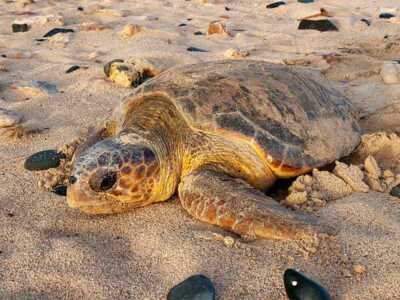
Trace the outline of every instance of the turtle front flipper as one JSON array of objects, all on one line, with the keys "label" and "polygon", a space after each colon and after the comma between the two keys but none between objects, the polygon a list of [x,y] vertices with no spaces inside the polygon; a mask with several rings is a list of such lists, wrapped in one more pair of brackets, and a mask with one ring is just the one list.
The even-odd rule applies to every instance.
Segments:
[{"label": "turtle front flipper", "polygon": [[334,230],[326,225],[319,224],[315,217],[288,210],[261,192],[240,179],[236,179],[222,173],[210,170],[201,170],[184,177],[178,188],[180,200],[184,208],[194,217],[202,221],[220,226],[225,229],[246,237],[285,240],[298,240],[312,238],[318,240],[321,234],[326,236],[334,235]]}]

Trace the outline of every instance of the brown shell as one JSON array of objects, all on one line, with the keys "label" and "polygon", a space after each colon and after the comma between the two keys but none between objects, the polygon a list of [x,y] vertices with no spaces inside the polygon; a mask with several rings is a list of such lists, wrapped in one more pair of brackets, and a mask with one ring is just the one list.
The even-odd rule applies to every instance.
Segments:
[{"label": "brown shell", "polygon": [[223,60],[174,68],[167,70],[138,87],[133,94],[138,95],[151,92],[163,92],[167,94],[192,127],[203,130],[234,133],[249,138],[264,150],[266,158],[275,163],[285,165],[291,168],[318,167],[348,154],[356,147],[360,140],[359,128],[356,122],[353,109],[344,96],[330,86],[328,82],[320,76],[305,69],[250,60]]}]

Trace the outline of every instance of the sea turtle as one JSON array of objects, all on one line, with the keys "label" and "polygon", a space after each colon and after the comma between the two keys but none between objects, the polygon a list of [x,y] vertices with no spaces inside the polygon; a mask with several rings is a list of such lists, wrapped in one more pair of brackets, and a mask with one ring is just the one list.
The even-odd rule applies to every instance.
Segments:
[{"label": "sea turtle", "polygon": [[177,192],[183,208],[193,217],[247,237],[274,239],[296,239],[329,231],[312,216],[289,210],[264,193],[279,178],[294,177],[332,162],[352,152],[360,141],[360,131],[353,109],[344,96],[332,87],[322,77],[304,69],[252,60],[224,60],[176,67],[167,70],[143,83],[117,107],[112,117],[91,136],[76,153],[67,193],[68,206],[93,214],[104,214],[121,212],[169,199]]}]

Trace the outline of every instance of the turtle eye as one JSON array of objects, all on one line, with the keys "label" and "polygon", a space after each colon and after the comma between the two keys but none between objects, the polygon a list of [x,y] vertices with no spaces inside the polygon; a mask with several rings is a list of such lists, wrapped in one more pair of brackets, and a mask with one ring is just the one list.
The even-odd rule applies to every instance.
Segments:
[{"label": "turtle eye", "polygon": [[92,189],[97,192],[104,192],[110,190],[115,184],[117,180],[117,173],[113,171],[101,170],[100,171],[93,174],[89,181],[89,184]]}]

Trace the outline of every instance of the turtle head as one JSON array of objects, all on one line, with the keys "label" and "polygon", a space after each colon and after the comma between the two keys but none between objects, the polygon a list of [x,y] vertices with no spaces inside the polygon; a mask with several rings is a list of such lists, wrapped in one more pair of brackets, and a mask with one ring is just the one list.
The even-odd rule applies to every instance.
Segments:
[{"label": "turtle head", "polygon": [[69,180],[70,184],[67,191],[67,202],[70,207],[77,208],[87,213],[98,214],[105,214],[121,212],[128,210],[132,208],[146,205],[156,201],[157,195],[157,188],[159,184],[159,162],[154,150],[142,143],[127,143],[120,138],[114,138],[100,141],[89,148],[79,156],[75,158],[73,170]]}]

